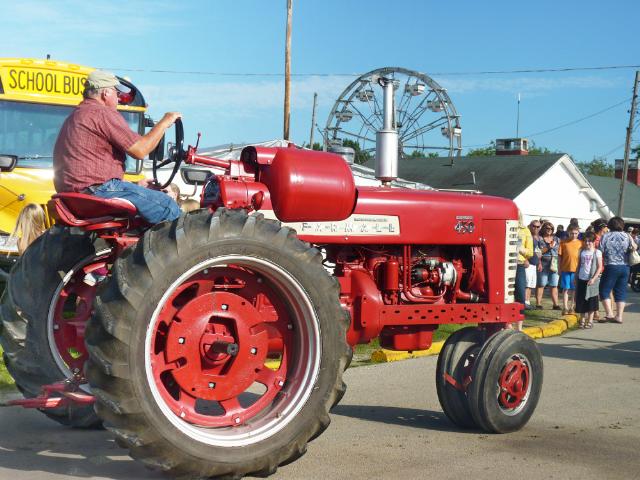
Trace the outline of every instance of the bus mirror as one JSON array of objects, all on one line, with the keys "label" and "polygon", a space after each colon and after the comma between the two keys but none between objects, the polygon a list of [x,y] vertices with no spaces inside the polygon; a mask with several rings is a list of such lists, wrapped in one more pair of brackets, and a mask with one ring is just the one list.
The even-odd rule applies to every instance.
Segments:
[{"label": "bus mirror", "polygon": [[0,172],[11,172],[15,167],[17,163],[18,157],[19,156],[7,154],[0,154]]},{"label": "bus mirror", "polygon": [[146,115],[144,117],[144,127],[147,128],[151,128],[155,126],[155,122],[150,116]]},{"label": "bus mirror", "polygon": [[150,153],[149,156],[150,161],[155,159],[158,163],[164,159],[165,151],[165,136],[164,133],[158,144]]},{"label": "bus mirror", "polygon": [[191,185],[203,185],[212,174],[211,171],[202,169],[185,167],[180,170],[181,175],[184,182]]}]

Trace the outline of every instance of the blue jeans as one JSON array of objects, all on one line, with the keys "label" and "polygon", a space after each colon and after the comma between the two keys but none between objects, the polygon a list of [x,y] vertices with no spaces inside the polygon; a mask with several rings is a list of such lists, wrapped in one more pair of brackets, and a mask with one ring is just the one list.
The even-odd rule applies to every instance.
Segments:
[{"label": "blue jeans", "polygon": [[136,207],[140,215],[150,224],[156,224],[166,220],[170,221],[174,220],[180,216],[181,211],[177,203],[165,193],[157,190],[153,190],[127,181],[116,179],[111,179],[93,189],[93,194],[102,198],[119,198],[128,200]]},{"label": "blue jeans", "polygon": [[601,278],[599,290],[601,300],[609,299],[611,291],[613,290],[614,298],[615,302],[626,302],[626,297],[627,285],[629,277],[630,271],[629,265],[605,265]]}]

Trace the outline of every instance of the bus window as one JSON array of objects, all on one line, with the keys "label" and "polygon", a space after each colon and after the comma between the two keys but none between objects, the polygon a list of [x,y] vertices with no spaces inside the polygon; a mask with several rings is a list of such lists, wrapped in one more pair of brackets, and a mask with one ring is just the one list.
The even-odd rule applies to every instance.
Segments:
[{"label": "bus window", "polygon": [[[30,168],[52,168],[52,158],[54,146],[60,129],[64,121],[72,111],[74,107],[5,101],[0,100],[0,153],[10,154],[19,156],[17,167]],[[121,113],[133,131],[141,133],[143,114],[139,112],[129,112],[121,111]],[[126,173],[138,173],[139,167],[137,160],[126,155]]]}]

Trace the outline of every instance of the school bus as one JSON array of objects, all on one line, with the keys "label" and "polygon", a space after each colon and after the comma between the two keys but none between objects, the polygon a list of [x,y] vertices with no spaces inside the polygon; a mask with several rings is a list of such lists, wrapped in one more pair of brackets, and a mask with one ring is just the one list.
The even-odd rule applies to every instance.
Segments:
[{"label": "school bus", "polygon": [[[5,251],[4,255],[0,254],[0,264],[6,264],[6,253],[15,251],[15,247],[6,244],[7,236],[14,228],[18,214],[23,206],[29,203],[38,203],[46,210],[46,204],[54,192],[52,158],[54,145],[62,123],[82,98],[86,77],[94,68],[50,60],[17,58],[0,58],[0,154],[17,156],[18,160],[14,171],[0,173],[0,252]],[[120,82],[130,90],[126,93],[119,93],[118,109],[133,130],[143,134],[151,122],[145,115],[147,105],[140,91],[129,81],[119,78]],[[127,157],[127,179],[134,181],[141,178],[142,161]],[[51,226],[51,220],[47,213],[47,226]]]}]

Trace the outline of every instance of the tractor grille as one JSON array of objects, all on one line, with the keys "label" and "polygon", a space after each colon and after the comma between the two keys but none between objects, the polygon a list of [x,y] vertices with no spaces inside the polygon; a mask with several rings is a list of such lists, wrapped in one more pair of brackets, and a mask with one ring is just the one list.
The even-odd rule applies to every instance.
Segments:
[{"label": "tractor grille", "polygon": [[518,220],[506,220],[505,263],[505,294],[504,303],[512,303],[515,301],[514,297],[516,270],[517,272],[518,248]]}]

